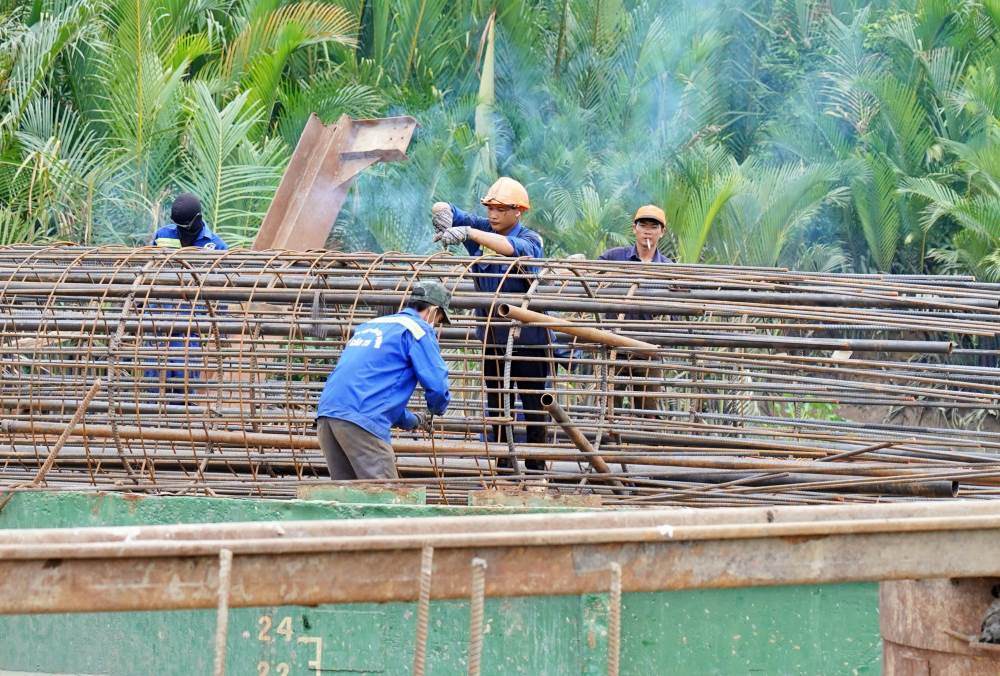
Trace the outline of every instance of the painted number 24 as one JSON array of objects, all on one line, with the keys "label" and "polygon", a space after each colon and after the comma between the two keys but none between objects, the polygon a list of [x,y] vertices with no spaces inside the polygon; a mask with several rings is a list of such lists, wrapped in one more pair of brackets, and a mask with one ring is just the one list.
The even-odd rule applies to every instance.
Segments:
[{"label": "painted number 24", "polygon": [[[293,625],[291,616],[284,616],[274,627],[274,620],[271,615],[263,615],[258,618],[259,631],[257,637],[258,641],[265,643],[276,641],[271,635],[272,626],[277,636],[284,638],[285,642],[291,642],[293,635]],[[313,636],[298,636],[296,644],[312,645],[315,650],[314,656],[307,662],[307,667],[315,671],[316,676],[320,676],[321,671],[322,651],[323,644],[321,637]],[[275,676],[288,676],[290,669],[288,663],[282,662],[274,666]],[[258,676],[270,676],[271,664],[265,661],[261,661],[257,663]]]},{"label": "painted number 24", "polygon": [[[269,633],[272,627],[273,618],[269,615],[264,615],[258,618],[258,624],[260,628],[258,635],[258,640],[262,642],[271,642],[272,638]],[[285,641],[290,641],[293,635],[292,620],[291,616],[285,616],[280,621],[275,629],[275,634],[284,637]]]}]

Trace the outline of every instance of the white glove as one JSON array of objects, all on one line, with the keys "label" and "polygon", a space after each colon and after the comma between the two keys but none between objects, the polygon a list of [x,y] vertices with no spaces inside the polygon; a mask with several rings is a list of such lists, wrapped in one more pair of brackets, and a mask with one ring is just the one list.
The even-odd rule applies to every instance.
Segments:
[{"label": "white glove", "polygon": [[444,246],[449,246],[462,243],[468,239],[470,226],[457,226],[450,227],[434,236],[434,241],[438,241]]},{"label": "white glove", "polygon": [[450,205],[445,202],[438,202],[433,204],[431,209],[432,213],[432,224],[434,229],[437,233],[441,233],[452,227],[453,217],[453,213]]}]

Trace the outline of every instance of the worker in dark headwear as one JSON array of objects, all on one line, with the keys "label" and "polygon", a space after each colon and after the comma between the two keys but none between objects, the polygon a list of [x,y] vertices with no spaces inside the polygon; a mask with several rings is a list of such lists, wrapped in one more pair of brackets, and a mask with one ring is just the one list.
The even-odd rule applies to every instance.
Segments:
[{"label": "worker in dark headwear", "polygon": [[[154,235],[152,244],[157,247],[174,248],[194,247],[209,250],[224,250],[228,248],[225,242],[208,228],[203,218],[200,198],[190,193],[181,193],[175,199],[171,208],[171,223],[158,229]],[[159,379],[164,394],[178,394],[189,390],[189,382],[200,380],[200,371],[191,368],[201,364],[200,341],[188,331],[176,331],[168,329],[165,334],[170,337],[164,357],[167,365],[175,367],[160,371],[146,369],[145,377]],[[197,303],[193,309],[187,302],[160,301],[148,307],[147,316],[163,322],[185,321],[193,315],[202,316],[205,311],[205,303]]]},{"label": "worker in dark headwear", "polygon": [[[543,258],[543,238],[521,222],[522,215],[530,209],[528,193],[522,184],[509,177],[500,177],[481,200],[487,214],[486,218],[467,213],[446,202],[435,203],[432,207],[432,224],[437,233],[434,239],[445,245],[463,244],[470,256],[483,256],[485,248],[506,257]],[[547,418],[540,400],[551,372],[547,354],[550,338],[547,328],[523,325],[513,341],[510,368],[511,385],[515,385],[522,405],[528,443],[544,444]],[[492,258],[472,266],[475,286],[479,292],[523,294],[527,292],[538,269],[534,266]],[[489,331],[479,330],[479,336],[485,342],[484,377],[486,386],[488,416],[501,418],[501,393],[504,381],[506,346],[510,332],[505,327],[491,327]],[[493,425],[490,436],[490,441],[505,442],[506,425]],[[545,470],[545,460],[528,459],[525,464],[528,470]],[[497,462],[498,467],[512,469],[510,458],[502,457]],[[477,307],[476,314],[485,317],[486,311]]]},{"label": "worker in dark headwear", "polygon": [[153,237],[153,245],[159,247],[173,248],[194,247],[210,250],[224,250],[228,248],[224,241],[209,229],[203,218],[200,198],[190,193],[182,193],[175,198],[171,208],[171,223],[158,229]]}]

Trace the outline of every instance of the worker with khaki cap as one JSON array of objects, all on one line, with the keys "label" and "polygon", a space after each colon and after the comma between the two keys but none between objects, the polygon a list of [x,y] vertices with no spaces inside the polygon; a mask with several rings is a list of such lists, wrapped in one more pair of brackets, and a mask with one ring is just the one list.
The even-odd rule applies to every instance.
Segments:
[{"label": "worker with khaki cap", "polygon": [[[432,223],[436,232],[434,239],[446,246],[462,244],[470,256],[483,256],[486,249],[506,257],[543,258],[543,238],[521,223],[522,215],[530,209],[528,193],[522,184],[510,177],[500,177],[489,189],[480,202],[486,207],[487,218],[467,213],[446,202],[435,203],[432,207]],[[511,386],[517,388],[526,425],[527,443],[544,443],[547,418],[540,400],[550,374],[547,353],[549,334],[547,329],[535,326],[522,326],[514,338],[510,364]],[[526,294],[539,269],[535,266],[519,262],[513,263],[491,258],[472,265],[473,279],[478,291],[486,293]],[[509,331],[506,327],[490,326],[489,331],[479,328],[478,335],[484,342],[484,376],[487,392],[487,416],[499,419],[503,414],[500,392],[503,388],[505,360]],[[510,425],[491,425],[488,437],[490,441],[505,442]],[[529,459],[525,463],[528,470],[545,470],[545,461]],[[511,461],[505,457],[498,459],[497,467],[513,469]],[[486,310],[477,308],[476,313],[483,318],[487,316]]]},{"label": "worker with khaki cap", "polygon": [[[658,245],[665,232],[667,221],[664,210],[654,205],[641,206],[635,213],[632,226],[635,241],[633,245],[607,249],[599,256],[599,260],[657,264],[668,264],[673,262],[659,251]],[[631,402],[633,409],[646,416],[655,415],[659,408],[659,399],[654,396],[663,390],[656,381],[661,371],[644,364],[649,359],[634,355],[632,364],[618,368],[613,384],[615,390],[632,390]],[[630,321],[653,321],[657,316],[647,312],[616,313],[612,318]],[[615,396],[615,407],[622,406],[625,397]]]},{"label": "worker with khaki cap", "polygon": [[672,261],[661,253],[658,248],[659,243],[664,234],[667,221],[664,211],[655,205],[644,205],[637,210],[633,219],[632,229],[635,237],[635,245],[618,247],[608,249],[599,256],[600,260],[645,262],[650,263],[671,263]]}]

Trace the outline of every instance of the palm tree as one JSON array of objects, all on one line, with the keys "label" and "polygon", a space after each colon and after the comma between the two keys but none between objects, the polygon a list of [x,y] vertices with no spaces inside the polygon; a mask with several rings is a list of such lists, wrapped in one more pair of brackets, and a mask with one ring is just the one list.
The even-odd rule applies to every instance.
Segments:
[{"label": "palm tree", "polygon": [[470,207],[497,174],[511,174],[527,185],[534,204],[527,221],[545,235],[550,253],[594,253],[626,240],[629,214],[642,203],[657,202],[669,213],[672,233],[664,245],[678,260],[900,271],[959,269],[995,276],[997,241],[990,226],[997,174],[991,162],[1000,110],[1000,9],[983,0],[723,0],[705,5],[694,0],[384,0],[42,0],[0,7],[0,242],[24,238],[144,243],[176,190],[201,193],[211,222],[234,244],[249,242],[310,112],[329,122],[341,115],[414,114],[422,124],[405,163],[374,168],[358,181],[335,228],[340,246],[386,250],[432,251],[426,207],[439,198]]}]

